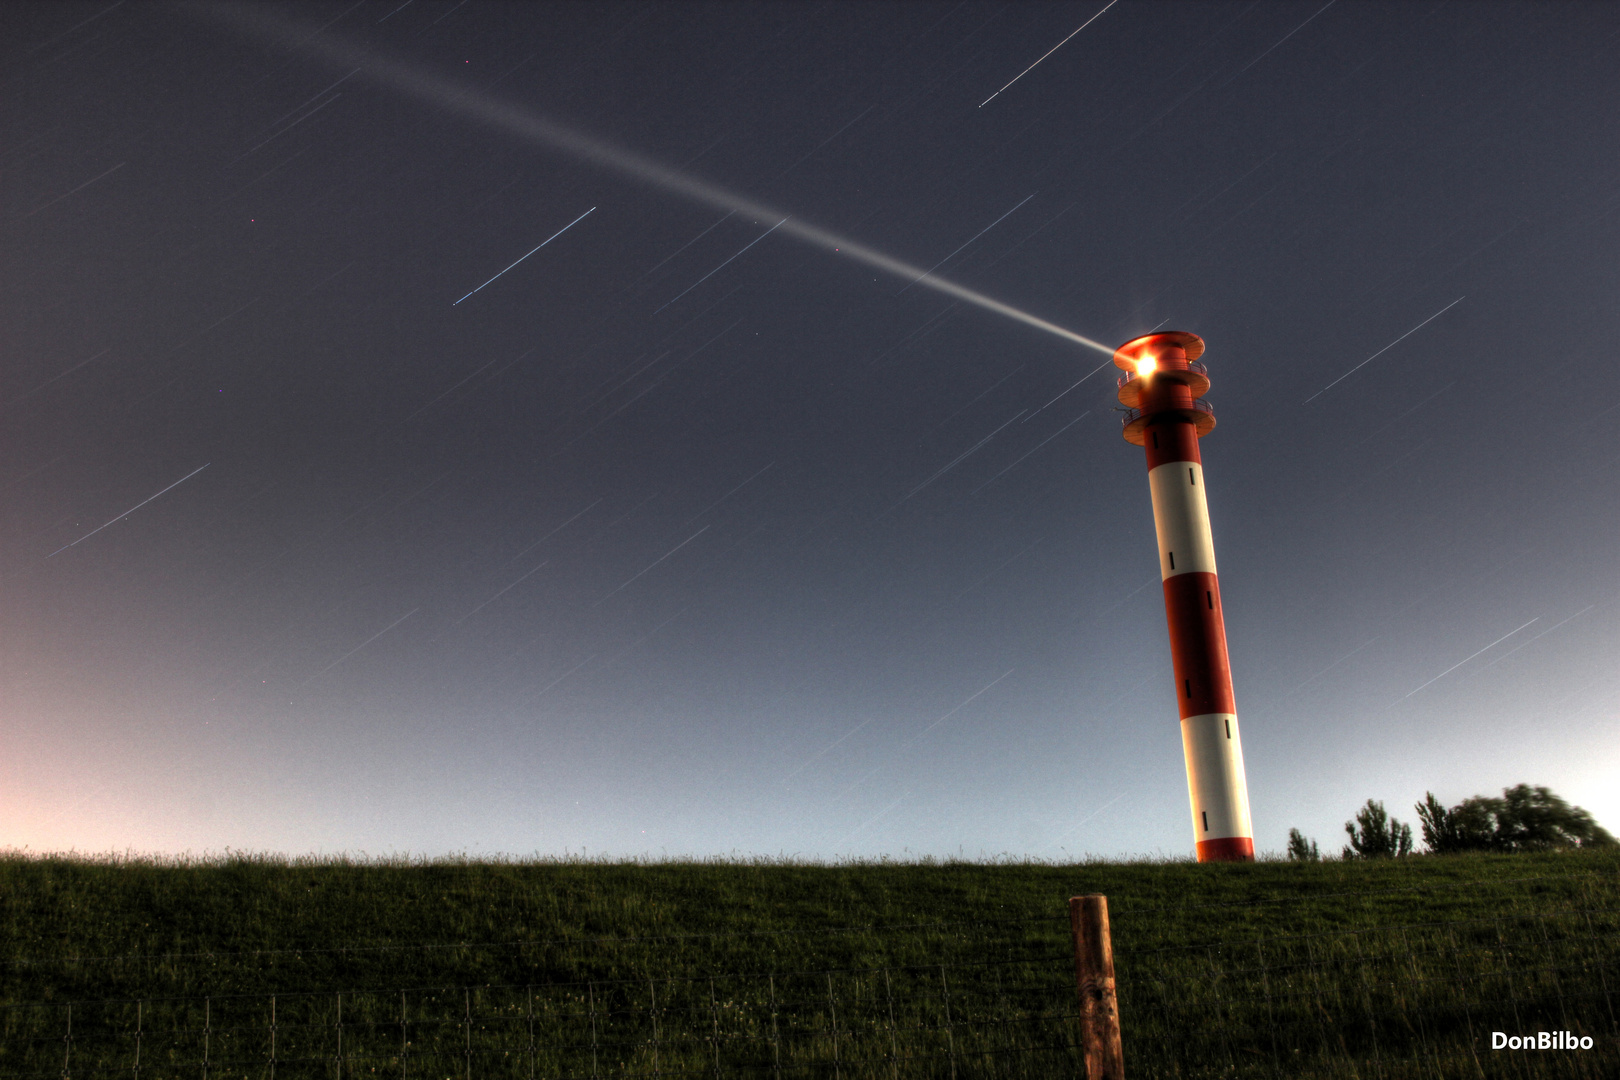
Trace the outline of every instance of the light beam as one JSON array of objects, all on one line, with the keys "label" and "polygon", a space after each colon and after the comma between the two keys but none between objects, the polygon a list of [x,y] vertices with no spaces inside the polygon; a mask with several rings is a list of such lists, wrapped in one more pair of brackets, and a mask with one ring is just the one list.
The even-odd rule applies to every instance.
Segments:
[{"label": "light beam", "polygon": [[761,220],[776,220],[779,231],[819,248],[1112,357],[1112,348],[955,282],[927,274],[926,270],[746,197],[664,165],[651,158],[559,124],[538,113],[322,32],[313,32],[255,5],[191,5],[196,14],[222,18],[240,28],[348,68],[358,67],[379,82],[405,94],[509,134],[621,174],[704,205]]}]

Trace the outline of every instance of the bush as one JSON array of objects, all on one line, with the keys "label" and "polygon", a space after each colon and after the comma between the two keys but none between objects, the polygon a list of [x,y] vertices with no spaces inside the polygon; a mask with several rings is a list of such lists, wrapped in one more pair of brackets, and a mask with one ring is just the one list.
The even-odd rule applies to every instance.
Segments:
[{"label": "bush", "polygon": [[1356,822],[1346,822],[1345,829],[1350,838],[1350,844],[1343,849],[1343,859],[1359,858],[1363,859],[1401,857],[1411,854],[1412,840],[1410,826],[1389,818],[1382,803],[1369,799],[1365,806],[1356,813]]},{"label": "bush", "polygon": [[1321,858],[1317,843],[1313,840],[1309,840],[1296,828],[1290,828],[1287,850],[1287,856],[1290,861],[1305,862],[1319,862]]}]

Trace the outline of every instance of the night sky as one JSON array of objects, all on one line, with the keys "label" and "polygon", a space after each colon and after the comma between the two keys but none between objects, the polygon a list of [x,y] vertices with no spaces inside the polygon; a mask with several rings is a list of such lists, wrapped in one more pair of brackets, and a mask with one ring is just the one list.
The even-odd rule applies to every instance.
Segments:
[{"label": "night sky", "polygon": [[1258,849],[1280,851],[1292,825],[1337,851],[1344,821],[1370,796],[1406,820],[1426,789],[1451,802],[1520,782],[1541,783],[1620,826],[1619,379],[1611,348],[1620,284],[1620,7],[1610,4],[1116,2],[1079,4],[491,4],[370,1],[257,7],[6,4],[0,14],[0,847],[33,851],[965,858],[1190,855],[1193,842],[1143,451],[1122,441],[1108,349],[1157,327],[1203,335],[1218,426],[1202,444]]}]

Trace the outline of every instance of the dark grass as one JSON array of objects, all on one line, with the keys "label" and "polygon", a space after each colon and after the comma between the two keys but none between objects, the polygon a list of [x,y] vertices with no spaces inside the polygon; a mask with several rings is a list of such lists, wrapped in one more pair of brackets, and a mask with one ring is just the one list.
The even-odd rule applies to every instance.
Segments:
[{"label": "dark grass", "polygon": [[[0,1075],[192,1077],[211,1076],[584,1076],[605,1075],[1076,1076],[1073,970],[1065,900],[1083,892],[1109,895],[1127,1061],[1132,1076],[1620,1076],[1620,853],[1595,851],[1541,855],[1435,857],[1376,863],[1212,865],[1166,862],[1061,865],[1015,862],[805,864],[775,861],[660,863],[221,859],[182,863],[136,859],[0,858]],[[1492,1053],[1488,1033],[1563,1029],[1595,1037],[1593,1052]]]}]

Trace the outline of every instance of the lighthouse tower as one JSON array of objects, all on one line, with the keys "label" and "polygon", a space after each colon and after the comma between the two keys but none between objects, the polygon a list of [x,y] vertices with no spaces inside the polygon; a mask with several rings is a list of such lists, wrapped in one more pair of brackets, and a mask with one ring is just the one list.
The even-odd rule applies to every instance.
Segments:
[{"label": "lighthouse tower", "polygon": [[1127,408],[1123,431],[1126,441],[1145,447],[1198,861],[1253,861],[1254,853],[1247,789],[1198,440],[1216,426],[1212,408],[1201,398],[1210,385],[1204,365],[1197,362],[1204,350],[1202,338],[1186,332],[1159,332],[1128,341],[1114,353],[1114,364],[1126,373],[1118,380],[1118,400]]}]

